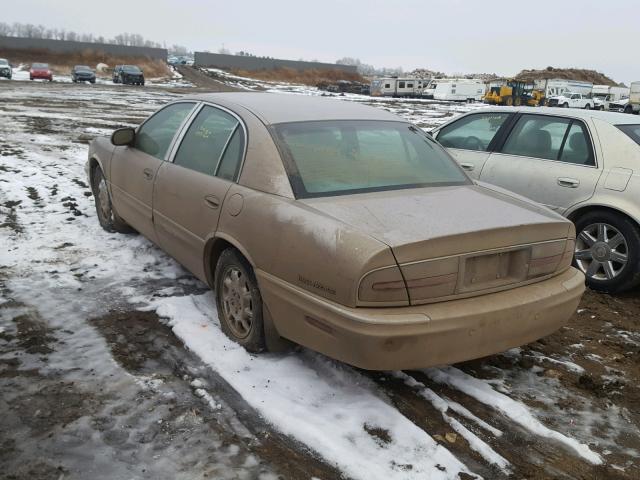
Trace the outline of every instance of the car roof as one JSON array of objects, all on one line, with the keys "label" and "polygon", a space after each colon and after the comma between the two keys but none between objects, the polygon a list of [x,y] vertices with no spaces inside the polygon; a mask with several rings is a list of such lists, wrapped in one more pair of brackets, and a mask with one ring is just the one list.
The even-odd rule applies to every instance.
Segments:
[{"label": "car roof", "polygon": [[640,124],[640,118],[634,115],[621,113],[593,110],[566,108],[540,107],[531,107],[523,106],[521,107],[488,107],[484,109],[475,110],[468,113],[476,113],[489,111],[510,112],[551,115],[569,117],[583,119],[595,118],[604,121],[613,125],[628,124]]},{"label": "car roof", "polygon": [[266,124],[273,124],[293,122],[331,120],[357,120],[406,121],[384,110],[359,104],[351,101],[341,101],[333,97],[314,96],[291,94],[256,92],[224,92],[198,95],[189,99],[207,102],[217,103],[233,110],[233,106],[242,107],[256,115]]}]

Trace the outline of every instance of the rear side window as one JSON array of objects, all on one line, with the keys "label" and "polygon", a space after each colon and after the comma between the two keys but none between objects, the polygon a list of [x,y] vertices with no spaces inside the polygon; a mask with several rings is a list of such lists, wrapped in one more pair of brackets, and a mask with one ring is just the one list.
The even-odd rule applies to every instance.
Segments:
[{"label": "rear side window", "polygon": [[640,145],[640,124],[636,124],[632,125],[617,125],[618,130],[619,129],[627,135],[638,144]]},{"label": "rear side window", "polygon": [[204,106],[189,127],[174,158],[174,163],[181,166],[204,174],[215,175],[223,155],[229,144],[232,135],[236,130],[239,124],[238,120],[230,114],[220,109],[209,106]]},{"label": "rear side window", "polygon": [[221,160],[216,175],[221,178],[231,181],[234,181],[237,177],[244,153],[244,133],[242,128],[238,124],[230,140]]},{"label": "rear side window", "polygon": [[490,113],[482,113],[469,115],[445,127],[438,133],[437,138],[438,142],[445,147],[468,150],[483,151],[487,151],[491,142],[507,119],[511,114],[504,112],[492,112]]},{"label": "rear side window", "polygon": [[594,158],[586,127],[581,122],[565,118],[525,114],[520,117],[501,150],[505,154],[552,160],[557,160],[569,163],[584,165],[595,165]]},{"label": "rear side window", "polygon": [[164,160],[167,151],[177,131],[180,127],[187,116],[193,110],[194,103],[175,103],[164,108],[155,114],[142,125],[138,130],[135,141],[135,148],[159,159]]}]

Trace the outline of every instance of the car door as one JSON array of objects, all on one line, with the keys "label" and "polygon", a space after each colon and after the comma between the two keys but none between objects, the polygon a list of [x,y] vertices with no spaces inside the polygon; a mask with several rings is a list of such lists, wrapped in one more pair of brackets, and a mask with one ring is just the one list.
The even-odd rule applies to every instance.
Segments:
[{"label": "car door", "polygon": [[177,102],[169,105],[148,118],[137,130],[133,145],[115,147],[110,165],[109,180],[110,178],[113,205],[117,213],[134,228],[157,244],[152,218],[152,207],[154,180],[159,167],[163,163],[176,136],[181,127],[195,107],[196,102]]},{"label": "car door", "polygon": [[228,190],[237,178],[244,154],[246,134],[243,124],[236,115],[222,108],[204,104],[184,131],[180,141],[175,144],[172,162],[165,162],[158,171],[154,192],[154,223],[160,246],[199,278],[204,278],[204,248],[209,235],[216,230],[223,203]]},{"label": "car door", "polygon": [[556,116],[532,114],[521,114],[517,120],[508,136],[487,161],[480,177],[482,181],[500,186],[531,199],[561,213],[565,212],[572,205],[589,199],[593,194],[601,172],[597,165],[593,142],[588,127],[582,120]]},{"label": "car door", "polygon": [[440,144],[444,146],[465,171],[473,178],[478,178],[489,155],[495,139],[508,122],[507,121],[513,114],[506,112],[493,112],[476,113],[464,116],[458,120],[443,127],[436,133],[435,137]]}]

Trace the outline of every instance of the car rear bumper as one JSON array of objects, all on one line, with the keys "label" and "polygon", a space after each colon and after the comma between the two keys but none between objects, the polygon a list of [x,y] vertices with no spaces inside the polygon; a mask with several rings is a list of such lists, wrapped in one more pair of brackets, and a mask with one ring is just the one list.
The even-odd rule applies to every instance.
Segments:
[{"label": "car rear bumper", "polygon": [[470,298],[419,306],[384,308],[348,308],[312,294],[261,271],[256,272],[264,301],[280,335],[302,345],[360,368],[374,370],[414,369],[460,362],[493,354],[534,341],[552,333],[565,324],[575,311],[585,288],[583,274],[572,267],[561,274],[543,281],[514,289]]},{"label": "car rear bumper", "polygon": [[30,77],[34,79],[43,79],[48,80],[52,78],[52,75],[40,74],[30,74]]}]

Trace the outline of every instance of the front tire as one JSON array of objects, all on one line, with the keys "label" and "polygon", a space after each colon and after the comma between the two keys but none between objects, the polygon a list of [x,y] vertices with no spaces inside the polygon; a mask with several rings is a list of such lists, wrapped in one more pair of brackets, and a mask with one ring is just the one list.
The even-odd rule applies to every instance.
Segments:
[{"label": "front tire", "polygon": [[96,167],[93,172],[92,177],[92,189],[95,200],[96,210],[99,222],[102,228],[108,232],[127,233],[133,232],[133,230],[122,218],[118,216],[113,207],[109,192],[107,187],[106,180],[100,167]]},{"label": "front tire", "polygon": [[214,283],[217,309],[222,331],[231,339],[245,348],[249,352],[258,353],[266,350],[266,344],[263,319],[263,308],[262,299],[252,267],[236,249],[228,248],[222,252],[216,265]]},{"label": "front tire", "polygon": [[585,273],[588,286],[595,290],[616,293],[628,290],[640,284],[640,230],[634,222],[624,215],[610,211],[602,210],[588,213],[577,219],[576,224],[577,237],[574,258],[574,265]]},{"label": "front tire", "polygon": [[563,106],[563,108],[569,108],[569,104],[568,103],[564,103]]},{"label": "front tire", "polygon": [[633,108],[629,105],[627,105],[624,109],[624,113],[627,114],[632,114],[633,112]]}]

